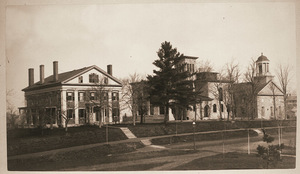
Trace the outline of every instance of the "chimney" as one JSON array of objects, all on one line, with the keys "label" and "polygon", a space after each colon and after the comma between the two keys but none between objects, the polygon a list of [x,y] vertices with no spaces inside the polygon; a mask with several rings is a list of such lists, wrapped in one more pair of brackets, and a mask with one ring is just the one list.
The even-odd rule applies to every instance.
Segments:
[{"label": "chimney", "polygon": [[54,82],[58,81],[58,61],[54,61],[53,64],[53,81],[56,81]]},{"label": "chimney", "polygon": [[34,70],[35,69],[32,68],[28,69],[29,82],[29,86],[32,86],[34,83]]},{"label": "chimney", "polygon": [[110,64],[111,65],[107,65],[107,73],[112,76],[112,65]]},{"label": "chimney", "polygon": [[43,84],[44,82],[44,65],[40,65],[40,83]]}]

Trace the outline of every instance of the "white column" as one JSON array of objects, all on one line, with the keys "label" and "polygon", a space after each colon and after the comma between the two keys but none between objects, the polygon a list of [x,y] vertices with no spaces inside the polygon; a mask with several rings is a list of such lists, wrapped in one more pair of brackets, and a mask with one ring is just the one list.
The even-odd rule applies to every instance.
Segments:
[{"label": "white column", "polygon": [[112,91],[110,91],[112,90],[108,91],[108,106],[109,104],[108,110],[108,114],[110,124],[112,121],[113,123],[112,114]]},{"label": "white column", "polygon": [[172,113],[172,110],[169,106],[169,121],[171,121],[175,120],[175,119]]},{"label": "white column", "polygon": [[[65,114],[63,115],[67,116],[67,105],[66,101],[67,103],[66,98],[66,90],[62,90],[61,93],[61,114]],[[65,127],[65,120],[62,115],[61,122],[62,126]]]},{"label": "white column", "polygon": [[79,111],[78,106],[79,108],[78,99],[78,92],[76,89],[74,92],[74,100],[75,114],[75,123],[76,125],[79,124]]},{"label": "white column", "polygon": [[121,89],[119,92],[119,102],[118,100],[119,106],[119,120],[121,124],[123,121],[123,116],[121,114],[121,110],[120,101],[121,97],[122,93],[121,95]]}]

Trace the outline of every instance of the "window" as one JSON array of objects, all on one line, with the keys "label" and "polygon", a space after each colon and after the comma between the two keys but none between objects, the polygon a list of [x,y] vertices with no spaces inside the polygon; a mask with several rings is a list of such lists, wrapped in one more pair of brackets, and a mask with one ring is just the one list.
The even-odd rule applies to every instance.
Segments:
[{"label": "window", "polygon": [[219,101],[223,101],[223,92],[222,88],[220,88],[218,89],[219,95]]},{"label": "window", "polygon": [[79,76],[78,79],[78,83],[83,83],[83,76]]},{"label": "window", "polygon": [[67,101],[74,101],[74,92],[67,92]]},{"label": "window", "polygon": [[221,112],[224,112],[224,107],[222,103],[221,106]]},{"label": "window", "polygon": [[262,74],[262,65],[260,63],[259,68],[259,74]]},{"label": "window", "polygon": [[118,101],[119,99],[119,93],[117,92],[113,92],[112,95],[112,100],[114,101]]},{"label": "window", "polygon": [[90,95],[90,100],[95,100],[95,92],[91,92]]},{"label": "window", "polygon": [[187,64],[187,72],[190,72],[190,64]]},{"label": "window", "polygon": [[106,76],[104,79],[104,84],[108,84],[108,78]]},{"label": "window", "polygon": [[85,112],[86,114],[85,109],[79,109],[79,116],[80,118],[84,118],[85,116]]},{"label": "window", "polygon": [[213,112],[217,112],[217,108],[215,103],[213,106]]},{"label": "window", "polygon": [[261,111],[261,115],[263,118],[265,114],[265,110],[264,106],[262,106]]},{"label": "window", "polygon": [[79,92],[78,97],[78,101],[82,102],[83,100],[84,102],[85,94],[84,92],[83,92]]},{"label": "window", "polygon": [[96,113],[96,121],[99,121],[100,115],[100,108],[98,107],[94,107],[93,110],[94,113]]},{"label": "window", "polygon": [[106,108],[105,107],[104,112],[105,116],[108,116],[108,109]]},{"label": "window", "polygon": [[274,116],[274,113],[272,105],[270,108],[271,112],[271,116]]},{"label": "window", "polygon": [[74,110],[72,109],[68,109],[67,111],[67,115],[68,119],[73,119],[74,117]]},{"label": "window", "polygon": [[204,117],[209,117],[210,113],[210,108],[207,104],[204,108]]},{"label": "window", "polygon": [[192,72],[195,72],[194,68],[194,64],[192,64]]},{"label": "window", "polygon": [[92,83],[99,83],[99,76],[97,74],[93,73],[89,75],[89,82]]},{"label": "window", "polygon": [[108,100],[108,92],[104,92],[103,97],[104,100]]},{"label": "window", "polygon": [[282,116],[282,113],[281,106],[279,106],[279,115]]}]

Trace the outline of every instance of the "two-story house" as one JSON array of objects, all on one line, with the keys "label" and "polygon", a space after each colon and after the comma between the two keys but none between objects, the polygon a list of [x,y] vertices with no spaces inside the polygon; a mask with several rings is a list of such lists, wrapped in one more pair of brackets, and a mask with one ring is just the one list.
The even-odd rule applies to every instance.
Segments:
[{"label": "two-story house", "polygon": [[58,73],[58,61],[53,61],[53,74],[48,77],[44,78],[44,65],[40,65],[40,81],[34,83],[34,69],[32,68],[28,69],[29,77],[29,86],[23,89],[25,93],[26,107],[22,108],[26,114],[26,121],[28,125],[41,126],[47,124],[59,126],[65,126],[66,121],[70,125],[95,124],[100,122],[103,123],[122,122],[122,118],[120,116],[120,109],[119,98],[122,85],[120,80],[112,76],[112,65],[107,65],[107,72],[103,70],[95,65],[62,73]]}]

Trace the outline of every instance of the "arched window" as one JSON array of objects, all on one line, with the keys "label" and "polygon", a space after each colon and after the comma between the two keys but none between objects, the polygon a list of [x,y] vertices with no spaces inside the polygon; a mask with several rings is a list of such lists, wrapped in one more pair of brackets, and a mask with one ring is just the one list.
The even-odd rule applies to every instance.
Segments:
[{"label": "arched window", "polygon": [[209,111],[210,109],[208,105],[207,104],[204,108],[204,117],[209,117]]},{"label": "arched window", "polygon": [[213,112],[217,112],[217,108],[215,103],[213,106]]}]

